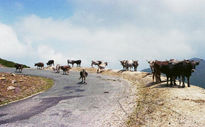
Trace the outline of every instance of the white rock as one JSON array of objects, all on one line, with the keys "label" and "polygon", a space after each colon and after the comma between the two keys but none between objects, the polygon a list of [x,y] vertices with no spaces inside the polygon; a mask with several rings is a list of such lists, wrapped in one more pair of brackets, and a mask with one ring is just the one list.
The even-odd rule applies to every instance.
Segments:
[{"label": "white rock", "polygon": [[0,77],[0,80],[6,80],[6,78],[4,77]]},{"label": "white rock", "polygon": [[16,80],[12,80],[12,84],[17,83],[17,81]]},{"label": "white rock", "polygon": [[10,74],[15,77],[16,75],[13,73]]},{"label": "white rock", "polygon": [[7,91],[11,90],[15,90],[15,87],[13,86],[8,86],[7,89]]}]

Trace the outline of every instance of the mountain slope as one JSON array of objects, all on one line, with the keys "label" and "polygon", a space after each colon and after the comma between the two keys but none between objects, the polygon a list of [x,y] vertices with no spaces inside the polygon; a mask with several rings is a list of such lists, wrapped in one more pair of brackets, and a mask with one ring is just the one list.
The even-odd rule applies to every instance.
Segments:
[{"label": "mountain slope", "polygon": [[[11,61],[10,61],[0,58],[0,64],[6,67],[14,67],[16,63]],[[24,68],[31,68],[28,66],[24,65]]]}]

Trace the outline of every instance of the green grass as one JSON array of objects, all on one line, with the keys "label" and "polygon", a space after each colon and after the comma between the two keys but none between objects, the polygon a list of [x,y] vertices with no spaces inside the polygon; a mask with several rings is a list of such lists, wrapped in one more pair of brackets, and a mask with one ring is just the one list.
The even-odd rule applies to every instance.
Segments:
[{"label": "green grass", "polygon": [[[14,67],[16,63],[11,61],[10,61],[0,58],[0,64],[6,67]],[[24,65],[24,68],[31,68],[28,66]]]}]

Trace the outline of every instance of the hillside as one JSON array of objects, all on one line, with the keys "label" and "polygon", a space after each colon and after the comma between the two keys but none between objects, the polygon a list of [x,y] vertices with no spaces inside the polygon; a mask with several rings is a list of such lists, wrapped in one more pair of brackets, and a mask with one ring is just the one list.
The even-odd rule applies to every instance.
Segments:
[{"label": "hillside", "polygon": [[[0,58],[0,64],[4,66],[5,67],[14,67],[16,63],[11,61],[10,61]],[[24,68],[31,68],[28,66],[24,65]]]},{"label": "hillside", "polygon": [[[205,80],[204,75],[205,77],[205,60],[198,58],[193,58],[189,60],[201,61],[200,62],[200,64],[196,67],[196,71],[193,73],[192,74],[190,81],[191,84],[196,85],[200,87],[205,88],[205,83],[204,85]],[[151,72],[150,68],[146,68],[148,69],[141,70],[144,72]]]}]

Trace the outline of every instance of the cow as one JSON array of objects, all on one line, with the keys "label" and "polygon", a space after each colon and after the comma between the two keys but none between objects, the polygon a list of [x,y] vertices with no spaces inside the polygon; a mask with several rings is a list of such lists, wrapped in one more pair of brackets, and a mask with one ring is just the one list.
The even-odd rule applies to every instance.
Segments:
[{"label": "cow", "polygon": [[60,73],[60,68],[61,70],[60,65],[61,64],[57,64],[56,67],[53,67],[53,71],[57,73]]},{"label": "cow", "polygon": [[24,65],[20,64],[15,64],[16,72],[22,73],[22,72]]},{"label": "cow", "polygon": [[157,61],[157,59],[154,63],[154,71],[153,75],[155,76],[157,84],[159,82],[161,82],[161,77],[160,79],[161,73],[162,73],[166,74],[167,78],[167,85],[168,83],[168,77],[169,79],[168,75],[169,77],[167,67],[169,63],[169,61]]},{"label": "cow", "polygon": [[136,70],[137,72],[137,68],[139,64],[138,65],[138,61],[130,60],[124,60],[120,61],[120,62],[123,67],[123,71],[125,68],[128,72],[129,69],[131,71],[133,67],[135,72]]},{"label": "cow", "polygon": [[135,71],[137,71],[137,68],[139,64],[138,65],[138,61],[133,61],[134,72]]},{"label": "cow", "polygon": [[97,73],[98,73],[102,72],[103,68],[104,70],[105,68],[108,64],[107,62],[103,62],[99,65],[98,66]]},{"label": "cow", "polygon": [[68,65],[64,66],[60,66],[60,67],[63,71],[63,75],[69,74],[69,70],[72,68]]},{"label": "cow", "polygon": [[67,60],[68,65],[71,64],[73,68],[74,64],[77,64],[77,67],[80,67],[81,65],[81,60]]},{"label": "cow", "polygon": [[47,66],[52,66],[53,65],[54,67],[54,60],[50,60],[47,62]]},{"label": "cow", "polygon": [[181,75],[183,84],[182,87],[185,87],[185,82],[184,84],[185,80],[185,76],[187,79],[187,83],[189,88],[190,86],[190,80],[191,74],[195,71],[197,64],[198,66],[200,62],[198,61],[189,60],[185,60],[179,63],[178,64],[178,69],[179,67],[178,72],[178,74]]},{"label": "cow", "polygon": [[81,72],[80,70],[80,76],[79,80],[82,79],[81,83],[86,83],[86,78],[88,75],[88,74],[85,70],[84,68]]},{"label": "cow", "polygon": [[149,63],[151,71],[153,76],[152,77],[154,83],[155,72],[154,69],[154,62],[156,61],[146,61]]},{"label": "cow", "polygon": [[93,61],[92,59],[91,63],[91,67],[93,67],[93,65],[95,65],[99,66],[102,62],[103,61]]},{"label": "cow", "polygon": [[34,67],[35,66],[37,66],[37,69],[43,69],[44,65],[44,63],[41,62],[35,63]]},{"label": "cow", "polygon": [[[175,82],[177,77],[182,77],[183,86],[181,87],[185,87],[184,80],[185,82],[185,78],[187,78],[188,86],[189,88],[190,86],[190,77],[192,73],[195,69],[198,64],[199,66],[199,61],[192,61],[188,60],[180,61],[175,61],[169,60],[171,61],[155,61],[154,64],[154,73],[156,77],[156,78],[160,79],[160,74],[163,73],[166,75],[167,79],[167,86],[170,78],[170,84],[172,87],[173,83],[176,84],[176,82]],[[160,80],[155,81],[157,82]]]},{"label": "cow", "polygon": [[127,60],[124,60],[120,61],[120,62],[123,68],[123,70],[126,70],[126,64]]}]

